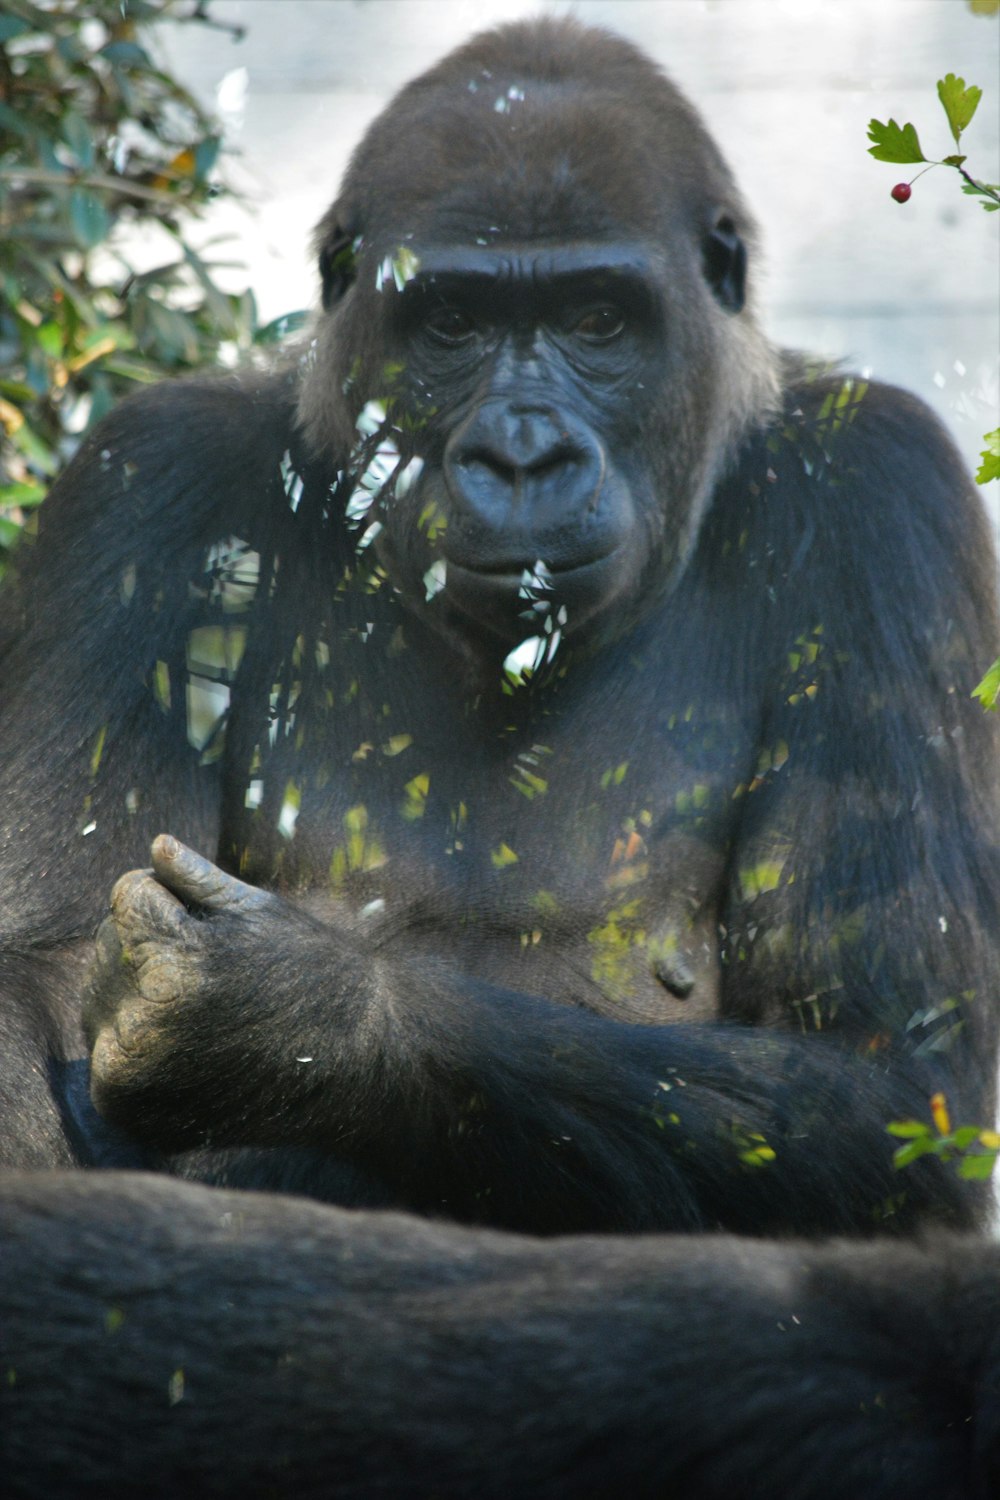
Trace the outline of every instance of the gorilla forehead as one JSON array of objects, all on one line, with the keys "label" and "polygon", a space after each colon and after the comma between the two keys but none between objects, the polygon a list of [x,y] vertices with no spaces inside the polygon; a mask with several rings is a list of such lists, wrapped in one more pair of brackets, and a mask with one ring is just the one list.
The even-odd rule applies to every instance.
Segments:
[{"label": "gorilla forehead", "polygon": [[[628,44],[565,22],[542,22],[508,27],[480,36],[405,89],[373,125],[356,152],[343,186],[339,212],[383,248],[393,236],[411,233],[473,238],[486,233],[520,241],[565,237],[568,226],[583,226],[593,238],[624,233],[659,239],[685,223],[700,230],[723,209],[745,223],[735,186],[723,159],[683,96],[650,61]],[[594,50],[597,37],[613,44],[613,66],[602,47],[599,68]]]}]

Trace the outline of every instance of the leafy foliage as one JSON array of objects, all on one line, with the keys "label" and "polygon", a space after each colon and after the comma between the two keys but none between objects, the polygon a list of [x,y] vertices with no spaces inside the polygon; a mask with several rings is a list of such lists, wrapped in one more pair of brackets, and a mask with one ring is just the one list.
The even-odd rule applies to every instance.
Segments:
[{"label": "leafy foliage", "polygon": [[1000,711],[1000,657],[992,665],[982,680],[973,691],[972,696],[979,699],[985,708],[992,711]]},{"label": "leafy foliage", "polygon": [[[221,143],[217,127],[185,89],[157,66],[145,44],[146,34],[162,22],[213,24],[197,0],[76,0],[71,6],[47,0],[5,0],[0,21],[0,421],[5,439],[0,454],[0,560],[84,430],[134,385],[220,359],[262,338],[251,293],[230,295],[217,286],[211,266],[189,246],[184,233],[208,201],[226,190],[215,175]],[[136,275],[121,250],[122,230],[157,233],[165,248],[159,264]]]},{"label": "leafy foliage", "polygon": [[992,480],[1000,480],[1000,427],[991,432],[984,434],[984,440],[988,446],[981,452],[982,463],[976,474],[977,483],[984,484]]},{"label": "leafy foliage", "polygon": [[932,1123],[913,1120],[894,1122],[888,1126],[888,1133],[907,1142],[895,1151],[893,1161],[898,1170],[929,1153],[947,1161],[956,1161],[959,1176],[967,1179],[984,1180],[991,1176],[1000,1152],[1000,1136],[995,1131],[972,1125],[953,1129],[944,1094],[936,1093],[930,1100]]},{"label": "leafy foliage", "polygon": [[[925,171],[939,165],[950,167],[958,171],[963,179],[963,192],[981,198],[985,211],[1000,210],[1000,185],[977,181],[965,169],[966,155],[952,154],[939,159],[928,158],[921,147],[916,129],[910,122],[900,125],[892,118],[886,123],[873,119],[869,122],[868,137],[873,143],[868,152],[877,160],[899,164],[926,163]],[[955,144],[960,146],[962,134],[971,122],[982,96],[982,90],[975,85],[967,86],[964,79],[950,73],[937,83],[938,97],[946,115]],[[897,196],[897,201],[906,202],[909,196]]]}]

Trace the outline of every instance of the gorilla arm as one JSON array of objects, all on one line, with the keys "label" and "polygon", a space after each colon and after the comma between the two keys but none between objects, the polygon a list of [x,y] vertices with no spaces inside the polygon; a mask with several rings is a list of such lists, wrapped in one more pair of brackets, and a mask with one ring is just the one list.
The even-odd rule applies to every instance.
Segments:
[{"label": "gorilla arm", "polygon": [[906,1224],[928,1211],[967,1224],[972,1210],[954,1170],[924,1160],[900,1183],[892,1167],[888,1121],[922,1113],[938,1081],[926,1065],[879,1052],[857,1054],[851,1044],[739,1026],[639,1027],[471,980],[443,961],[435,969],[387,954],[364,955],[351,938],[223,872],[166,836],[154,842],[152,872],[134,872],[117,883],[87,1003],[94,1100],[107,1118],[151,1146],[174,1152],[198,1145],[310,1145],[348,1159],[390,1186],[402,1207],[530,1231],[728,1228],[759,1233],[788,1223],[790,1202],[800,1231],[856,1230]]},{"label": "gorilla arm", "polygon": [[893,1243],[825,1246],[694,1237],[527,1240],[382,1214],[347,1213],[289,1198],[212,1190],[145,1174],[12,1174],[0,1183],[0,1260],[4,1268],[0,1448],[7,1495],[67,1500],[92,1492],[156,1500],[205,1489],[219,1499],[278,1494],[309,1500],[360,1500],[377,1495],[573,1500],[581,1495],[730,1497],[895,1500],[967,1500],[993,1494],[1000,1443],[1000,1350],[996,1316],[1000,1245],[946,1239],[935,1248]]},{"label": "gorilla arm", "polygon": [[191,630],[208,622],[211,547],[221,538],[253,535],[268,507],[283,510],[279,466],[289,419],[288,381],[284,378],[165,383],[122,404],[86,442],[45,503],[37,539],[25,538],[0,599],[0,886],[0,991],[4,1044],[0,1052],[0,1163],[35,1167],[96,1159],[101,1148],[89,1128],[68,1101],[84,1052],[78,1019],[80,965],[116,877],[143,858],[153,836],[164,825],[204,847],[215,848],[219,818],[218,767],[206,764],[189,738],[185,702],[186,651]]}]

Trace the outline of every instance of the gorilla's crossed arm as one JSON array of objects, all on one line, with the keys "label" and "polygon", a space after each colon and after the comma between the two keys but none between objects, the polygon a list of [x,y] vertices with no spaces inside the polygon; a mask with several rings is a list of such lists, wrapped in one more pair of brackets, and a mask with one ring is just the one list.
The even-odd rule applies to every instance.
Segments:
[{"label": "gorilla's crossed arm", "polygon": [[[92,1091],[101,1113],[153,1148],[175,1152],[201,1145],[317,1146],[369,1172],[406,1208],[532,1230],[607,1229],[781,1228],[793,1200],[800,1231],[864,1228],[891,1214],[896,1181],[888,1138],[873,1152],[889,1110],[904,1118],[922,1110],[935,1076],[915,1062],[888,1071],[882,1060],[744,1026],[639,1027],[470,980],[443,959],[432,965],[366,953],[351,933],[305,915],[276,896],[235,879],[167,836],[153,843],[153,869],[124,876],[112,894],[111,915],[101,927],[84,1018],[92,1050]],[[968,1210],[956,1175],[938,1170],[917,1176],[900,1221],[928,1211],[959,1222]],[[832,1203],[828,1186],[839,1178],[853,1182],[850,1197]]]},{"label": "gorilla's crossed arm", "polygon": [[445,1500],[619,1496],[648,1500],[679,1493],[705,1500],[854,1500],[987,1500],[995,1491],[1000,1363],[994,1307],[1000,1247],[972,1239],[934,1247],[760,1242],[720,1236],[525,1238],[435,1224],[393,1214],[346,1213],[293,1199],[226,1191],[131,1174],[15,1175],[0,1182],[0,1249],[4,1270],[3,1360],[17,1378],[0,1389],[0,1451],[11,1500],[74,1500],[91,1490],[129,1500],[171,1500],[184,1489],[226,1497],[368,1500],[374,1494]]}]

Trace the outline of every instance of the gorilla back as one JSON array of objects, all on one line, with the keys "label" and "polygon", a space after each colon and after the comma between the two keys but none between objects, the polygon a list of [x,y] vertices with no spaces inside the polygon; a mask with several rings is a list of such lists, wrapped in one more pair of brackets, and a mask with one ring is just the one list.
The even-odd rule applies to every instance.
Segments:
[{"label": "gorilla back", "polygon": [[[4,604],[2,832],[5,1164],[16,1168],[143,1165],[219,1186],[280,1190],[532,1234],[635,1230],[885,1236],[982,1222],[989,1145],[973,1140],[963,1172],[939,1149],[896,1171],[889,1125],[909,1120],[987,1127],[994,1116],[1000,887],[996,724],[969,696],[997,647],[994,568],[983,513],[945,433],[914,399],[773,350],[754,316],[754,229],[725,164],[687,101],[627,42],[568,23],[536,22],[485,33],[403,91],[366,135],[317,237],[324,303],[311,342],[287,371],[161,386],[127,403],[94,433],[55,490]],[[366,1402],[303,1374],[311,1460],[293,1471],[296,1493],[490,1493],[513,1421],[520,1435],[517,1493],[577,1494],[581,1446],[623,1431],[621,1394],[581,1383],[578,1426],[560,1360],[533,1369],[534,1330],[550,1309],[572,1362],[616,1370],[608,1329],[566,1308],[574,1276],[587,1276],[637,1350],[656,1307],[671,1356],[647,1364],[647,1397],[693,1433],[721,1308],[750,1371],[727,1383],[731,1350],[720,1351],[721,1448],[755,1427],[742,1494],[853,1494],[853,1463],[879,1470],[873,1495],[985,1494],[1000,1451],[985,1389],[1000,1381],[1000,1296],[985,1248],[942,1239],[892,1305],[944,1360],[948,1402],[902,1344],[868,1341],[858,1309],[883,1303],[901,1248],[795,1250],[678,1239],[539,1247],[288,1202],[217,1197],[149,1177],[109,1178],[88,1198],[57,1177],[11,1177],[7,1231],[40,1305],[62,1286],[38,1364],[23,1291],[12,1304],[10,1368],[28,1371],[4,1392],[18,1494],[71,1494],[71,1472],[99,1485],[116,1472],[116,1435],[73,1436],[60,1470],[35,1459],[51,1400],[91,1412],[89,1323],[121,1295],[146,1329],[122,1354],[125,1388],[149,1358],[199,1361],[208,1347],[198,1453],[219,1494],[271,1492],[277,1479],[261,1447],[236,1476],[222,1460],[229,1428],[270,1400],[268,1381],[216,1403],[207,1388],[244,1368],[248,1336],[271,1348],[283,1390],[315,1348],[298,1312],[303,1270],[263,1264],[258,1240],[219,1259],[214,1216],[248,1214],[304,1245],[327,1347],[346,1349],[363,1308],[374,1355],[399,1372]],[[630,1457],[655,1493],[680,1482],[702,1496],[733,1493],[709,1449],[627,1427]],[[171,1485],[188,1473],[191,1429],[154,1420],[136,1394],[128,1443]],[[849,1372],[815,1473],[786,1426],[816,1427],[806,1388],[839,1360]],[[485,1333],[480,1309],[445,1316],[439,1299],[461,1264],[505,1309]],[[497,1444],[479,1445],[498,1339],[515,1376]],[[818,1307],[805,1360],[775,1377],[785,1344],[760,1330]],[[429,1344],[399,1330],[393,1271],[426,1290]],[[134,1233],[156,1244],[149,1287],[115,1267]],[[251,1279],[246,1325],[219,1309],[240,1265]],[[507,1255],[552,1292],[507,1301]],[[429,1444],[399,1398],[417,1383],[425,1394]],[[337,1272],[353,1241],[373,1268],[368,1283]],[[80,1253],[58,1248],[69,1196]],[[356,1457],[364,1431],[386,1434],[376,1456]],[[468,1398],[453,1421],[455,1368]],[[171,1211],[184,1230],[157,1240]]]}]

